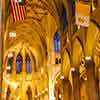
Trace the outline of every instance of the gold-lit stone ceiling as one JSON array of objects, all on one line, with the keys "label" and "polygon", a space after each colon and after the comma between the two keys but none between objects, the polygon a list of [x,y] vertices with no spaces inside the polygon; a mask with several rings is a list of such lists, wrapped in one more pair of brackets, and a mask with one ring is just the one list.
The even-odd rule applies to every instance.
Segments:
[{"label": "gold-lit stone ceiling", "polygon": [[[63,34],[62,29],[61,31],[62,24],[61,20],[59,20],[61,13],[62,4],[64,5],[67,11],[68,11],[68,8],[67,9],[68,4],[68,0],[66,4],[65,0],[31,0],[27,0],[26,7],[26,19],[23,21],[14,23],[13,20],[12,15],[9,15],[7,19],[7,23],[5,28],[4,41],[4,66],[5,68],[6,58],[8,53],[11,52],[19,53],[20,52],[28,52],[32,58],[32,54],[34,57],[34,61],[33,59],[34,66],[36,66],[38,70],[37,74],[36,72],[37,78],[33,80],[35,80],[34,88],[36,85],[37,87],[37,83],[40,83],[39,91],[40,91],[46,87],[48,86],[47,62],[48,58],[47,51],[48,53],[49,46],[53,45],[54,33],[58,30],[60,31],[61,41],[65,40],[64,47],[62,47],[62,61],[61,70],[62,74],[72,82],[72,77],[70,74],[71,67],[79,68],[80,75],[80,79],[81,81],[81,77],[84,81],[86,77],[86,70],[83,63],[83,67],[81,64],[85,56],[92,56],[95,62],[96,66],[96,67],[100,66],[100,35],[98,27],[94,24],[95,23],[90,22],[90,26],[87,29],[86,35],[85,38],[82,38],[83,34],[81,29],[72,35],[71,33],[68,34],[68,38],[66,35],[66,37],[62,36]],[[81,89],[82,89],[81,94],[86,96],[84,82],[83,83]],[[16,32],[16,37],[12,38],[9,37],[9,32]],[[43,67],[45,72],[44,73],[43,79],[41,79],[41,68]],[[67,12],[69,17],[71,12]],[[72,21],[71,17],[67,19],[70,19],[71,22]],[[84,100],[87,100],[87,96],[85,97],[86,99]],[[73,30],[69,29],[67,29],[71,31]],[[71,40],[70,38],[71,36]],[[85,44],[84,42],[85,40]],[[51,41],[51,45],[50,43]]]},{"label": "gold-lit stone ceiling", "polygon": [[[55,12],[54,14],[55,10],[47,1],[32,0],[34,1],[28,1],[26,4],[26,17],[24,21],[20,22],[13,22],[13,18],[11,14],[8,16],[5,29],[4,40],[4,58],[3,62],[4,66],[3,65],[4,70],[6,70],[5,65],[6,67],[8,53],[13,52],[15,53],[15,59],[14,63],[16,60],[17,55],[20,51],[23,57],[23,60],[25,60],[25,53],[28,53],[32,59],[32,55],[33,55],[34,60],[32,60],[33,66],[33,67],[37,67],[37,72],[33,71],[32,74],[33,75],[27,75],[26,80],[28,79],[28,80],[32,78],[32,82],[33,86],[32,87],[37,89],[37,92],[40,93],[46,89],[47,88],[48,90],[48,82],[47,59],[47,53],[48,39],[49,37],[53,37],[56,30],[57,30],[57,26],[58,20],[54,20],[57,19],[57,14]],[[17,75],[17,78],[15,74],[13,74],[11,75],[8,80],[10,79],[11,81],[10,83],[5,81],[7,80],[6,74],[4,71],[3,77],[4,75],[3,87],[7,87],[7,84],[4,83],[7,83],[11,85],[16,81],[16,77],[19,81],[20,79],[24,80],[25,76],[24,77],[22,73],[23,78],[22,78]],[[15,32],[16,33],[16,37],[9,37],[9,33],[11,32]],[[41,75],[41,68],[43,68],[43,75]],[[15,64],[13,65],[14,69],[12,70],[14,70],[16,65]],[[24,66],[23,69],[25,72]],[[40,83],[39,87],[38,84],[38,83]],[[34,96],[36,95],[38,94],[34,94]],[[15,73],[15,72],[16,71],[12,72]]]}]

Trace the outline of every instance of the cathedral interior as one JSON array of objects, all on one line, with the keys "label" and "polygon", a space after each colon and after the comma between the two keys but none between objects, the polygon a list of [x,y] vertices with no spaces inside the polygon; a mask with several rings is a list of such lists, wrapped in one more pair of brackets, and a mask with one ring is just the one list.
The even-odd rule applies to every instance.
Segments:
[{"label": "cathedral interior", "polygon": [[[100,0],[0,0],[0,100],[100,100],[100,22]],[[78,18],[78,21],[80,21],[81,25],[76,21],[78,15],[82,16],[87,16]],[[80,6],[76,5],[80,4]],[[88,21],[89,18],[89,23]]]}]

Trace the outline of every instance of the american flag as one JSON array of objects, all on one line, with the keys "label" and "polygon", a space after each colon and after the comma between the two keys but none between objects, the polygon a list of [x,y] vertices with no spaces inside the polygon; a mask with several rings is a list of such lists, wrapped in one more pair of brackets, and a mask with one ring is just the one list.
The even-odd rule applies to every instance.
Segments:
[{"label": "american flag", "polygon": [[26,13],[25,4],[25,0],[10,0],[11,10],[11,12],[13,16],[14,22],[24,21],[23,20],[25,19]]}]

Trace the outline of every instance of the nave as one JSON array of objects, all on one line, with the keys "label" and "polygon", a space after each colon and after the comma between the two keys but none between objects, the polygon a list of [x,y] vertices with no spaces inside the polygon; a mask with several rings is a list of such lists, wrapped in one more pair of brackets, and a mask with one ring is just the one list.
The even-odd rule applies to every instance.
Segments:
[{"label": "nave", "polygon": [[[86,0],[20,0],[1,0],[0,2],[1,10],[0,14],[2,14],[2,19],[0,22],[0,81],[0,100],[100,100],[100,26],[99,22],[100,22],[99,14],[100,10],[100,4],[99,0],[92,0],[94,1]],[[77,21],[74,20],[79,20],[79,24]]]}]

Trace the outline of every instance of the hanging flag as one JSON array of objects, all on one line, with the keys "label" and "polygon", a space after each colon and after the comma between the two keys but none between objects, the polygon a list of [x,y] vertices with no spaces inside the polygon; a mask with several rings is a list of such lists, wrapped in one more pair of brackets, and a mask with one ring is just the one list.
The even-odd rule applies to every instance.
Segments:
[{"label": "hanging flag", "polygon": [[11,10],[11,12],[13,16],[14,22],[23,21],[25,18],[26,13],[25,8],[25,0],[10,0]]},{"label": "hanging flag", "polygon": [[90,5],[89,4],[85,4],[80,2],[77,2],[76,5],[76,24],[80,26],[88,27],[90,22]]}]

